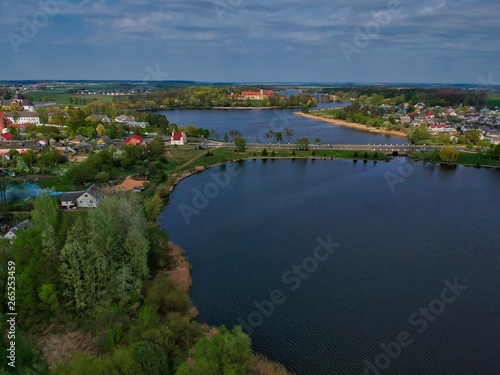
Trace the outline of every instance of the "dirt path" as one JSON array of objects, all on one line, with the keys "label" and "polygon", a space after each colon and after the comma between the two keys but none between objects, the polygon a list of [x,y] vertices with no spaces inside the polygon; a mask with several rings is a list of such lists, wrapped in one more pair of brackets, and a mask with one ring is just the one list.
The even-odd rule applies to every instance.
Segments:
[{"label": "dirt path", "polygon": [[132,176],[128,176],[125,180],[125,181],[118,185],[114,186],[110,186],[103,189],[106,193],[111,193],[112,189],[114,192],[125,191],[130,191],[134,189],[134,187],[139,186],[143,186],[147,185],[148,181],[136,180],[132,179]]},{"label": "dirt path", "polygon": [[[176,171],[180,170],[186,167],[203,156],[206,155],[206,151],[202,152],[198,155],[194,157],[185,163],[181,165],[176,168]],[[220,147],[220,146],[213,148],[213,150],[214,150]]]}]

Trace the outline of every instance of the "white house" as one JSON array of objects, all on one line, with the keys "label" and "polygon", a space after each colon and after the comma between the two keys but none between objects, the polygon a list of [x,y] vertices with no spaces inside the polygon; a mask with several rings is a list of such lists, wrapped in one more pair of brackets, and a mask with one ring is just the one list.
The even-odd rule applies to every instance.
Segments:
[{"label": "white house", "polygon": [[30,220],[26,220],[22,222],[11,228],[10,229],[4,237],[4,238],[11,239],[11,240],[16,238],[16,233],[21,230],[22,231],[23,231],[32,226],[33,226],[33,224]]},{"label": "white house", "polygon": [[62,194],[60,199],[61,201],[61,207],[66,209],[77,208],[95,208],[100,202],[104,197],[100,189],[94,184],[85,191],[67,192]]},{"label": "white house", "polygon": [[77,200],[78,207],[87,208],[95,208],[103,198],[103,195],[98,187],[94,184],[88,188]]},{"label": "white house", "polygon": [[187,137],[185,132],[175,132],[175,130],[172,134],[171,139],[171,144],[174,145],[183,145],[187,143]]}]

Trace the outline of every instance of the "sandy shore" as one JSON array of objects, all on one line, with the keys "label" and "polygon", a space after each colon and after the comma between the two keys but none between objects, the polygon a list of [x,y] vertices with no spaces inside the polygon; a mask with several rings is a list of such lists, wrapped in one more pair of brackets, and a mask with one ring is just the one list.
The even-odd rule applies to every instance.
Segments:
[{"label": "sandy shore", "polygon": [[304,113],[300,112],[294,112],[296,115],[320,121],[323,121],[332,124],[351,128],[364,131],[369,132],[388,135],[400,137],[407,138],[407,134],[402,131],[389,131],[372,127],[368,127],[368,126],[356,123],[348,122],[342,120],[332,119],[327,119],[322,117]]}]

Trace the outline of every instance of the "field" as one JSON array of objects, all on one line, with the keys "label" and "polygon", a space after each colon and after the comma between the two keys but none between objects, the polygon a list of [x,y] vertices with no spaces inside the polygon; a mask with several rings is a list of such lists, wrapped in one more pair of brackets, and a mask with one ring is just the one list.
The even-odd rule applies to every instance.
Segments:
[{"label": "field", "polygon": [[493,107],[495,106],[500,107],[500,94],[492,94],[487,97],[487,106],[489,107]]},{"label": "field", "polygon": [[[28,94],[33,98],[33,102],[49,102],[54,101],[61,105],[84,105],[89,104],[93,101],[98,101],[104,103],[112,103],[114,96],[108,95],[78,95],[75,93],[69,93],[68,90],[89,89],[98,89],[102,88],[106,89],[106,87],[86,86],[78,85],[74,87],[70,86],[51,88],[47,88],[46,90]],[[73,99],[73,103],[69,102],[71,97]]]}]

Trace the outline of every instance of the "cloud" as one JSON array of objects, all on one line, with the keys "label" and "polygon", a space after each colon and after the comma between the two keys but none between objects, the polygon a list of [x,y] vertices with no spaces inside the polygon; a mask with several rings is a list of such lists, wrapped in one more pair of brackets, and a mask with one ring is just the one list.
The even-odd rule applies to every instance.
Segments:
[{"label": "cloud", "polygon": [[[272,2],[257,0],[65,0],[58,12],[30,43],[29,47],[55,51],[64,45],[72,49],[76,42],[79,48],[89,52],[102,48],[111,51],[153,49],[196,56],[198,50],[213,48],[218,50],[218,59],[227,60],[236,54],[251,54],[275,60],[277,51],[307,55],[316,55],[315,61],[335,60],[338,65],[342,63],[342,54],[339,48],[341,42],[352,43],[357,33],[373,20],[375,12],[386,12],[396,0],[331,0],[276,0]],[[384,25],[363,51],[365,55],[389,53],[393,55],[416,56],[430,60],[447,58],[467,61],[483,59],[484,66],[491,66],[491,71],[495,70],[500,54],[495,47],[496,36],[500,34],[498,15],[500,6],[497,0],[425,0],[418,2],[400,0],[400,12],[391,14],[390,22]],[[22,27],[40,8],[39,0],[27,0],[20,2],[5,0],[0,3],[0,19],[5,37],[10,32],[21,34]],[[10,48],[6,37],[1,42],[8,59]],[[157,52],[166,57],[165,52]]]}]

